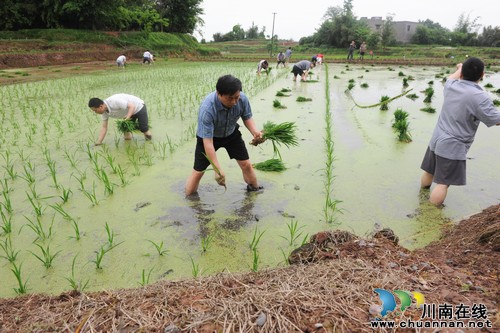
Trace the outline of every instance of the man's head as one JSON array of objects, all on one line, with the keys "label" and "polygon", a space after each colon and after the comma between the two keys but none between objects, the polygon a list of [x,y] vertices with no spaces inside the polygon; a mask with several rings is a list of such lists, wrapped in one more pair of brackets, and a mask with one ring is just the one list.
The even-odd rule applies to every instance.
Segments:
[{"label": "man's head", "polygon": [[483,61],[478,58],[474,57],[470,57],[462,64],[461,75],[463,80],[473,81],[476,82],[478,81],[483,77],[484,73],[484,65]]},{"label": "man's head", "polygon": [[237,78],[231,75],[224,75],[219,78],[216,85],[216,89],[218,94],[219,99],[223,105],[227,108],[232,108],[238,101],[240,97],[240,93],[242,89],[242,85],[241,81]]},{"label": "man's head", "polygon": [[106,107],[103,101],[103,100],[94,97],[90,99],[88,105],[91,110],[98,114],[102,114],[106,111]]}]

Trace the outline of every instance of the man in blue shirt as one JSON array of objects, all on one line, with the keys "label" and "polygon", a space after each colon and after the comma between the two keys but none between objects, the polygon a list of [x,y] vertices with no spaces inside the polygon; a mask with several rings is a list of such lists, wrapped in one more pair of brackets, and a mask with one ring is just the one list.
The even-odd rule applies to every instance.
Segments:
[{"label": "man in blue shirt", "polygon": [[471,57],[462,64],[458,64],[456,72],[450,75],[444,86],[444,100],[441,112],[423,160],[421,167],[424,171],[421,180],[421,188],[430,188],[432,182],[437,183],[430,195],[430,202],[437,206],[441,206],[445,199],[449,185],[466,185],[466,155],[474,140],[480,121],[489,127],[500,124],[500,113],[496,108],[489,96],[478,84],[484,75],[484,64],[479,58]]},{"label": "man in blue shirt", "polygon": [[208,95],[201,104],[198,115],[197,140],[193,170],[186,183],[185,190],[186,196],[196,193],[201,179],[211,161],[215,167],[215,179],[220,184],[225,184],[225,174],[217,158],[216,151],[221,147],[226,149],[230,158],[236,160],[242,171],[244,180],[247,184],[247,191],[256,191],[263,188],[259,185],[244,142],[237,121],[241,118],[245,126],[256,140],[262,138],[262,132],[257,128],[253,119],[250,104],[246,95],[242,91],[242,84],[239,79],[231,75],[224,75],[219,78],[216,85],[216,90]]}]

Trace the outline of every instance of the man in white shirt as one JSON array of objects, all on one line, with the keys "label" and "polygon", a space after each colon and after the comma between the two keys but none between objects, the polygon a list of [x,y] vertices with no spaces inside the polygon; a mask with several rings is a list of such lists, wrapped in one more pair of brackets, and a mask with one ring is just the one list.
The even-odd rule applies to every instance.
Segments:
[{"label": "man in white shirt", "polygon": [[[137,120],[139,125],[139,129],[144,135],[146,140],[151,140],[152,138],[148,123],[148,115],[146,106],[143,100],[135,96],[121,93],[113,95],[104,100],[95,97],[90,99],[88,105],[91,110],[97,114],[102,115],[102,125],[96,145],[101,145],[107,133],[109,118],[118,118],[126,120]],[[132,133],[128,132],[123,134],[126,141],[132,139]]]}]

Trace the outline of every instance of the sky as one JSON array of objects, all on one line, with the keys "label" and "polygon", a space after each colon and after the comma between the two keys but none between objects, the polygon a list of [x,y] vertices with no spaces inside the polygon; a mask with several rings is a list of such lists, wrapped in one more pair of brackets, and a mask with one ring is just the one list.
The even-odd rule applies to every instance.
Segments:
[{"label": "sky", "polygon": [[[213,34],[218,33],[224,34],[231,31],[234,25],[240,24],[245,31],[253,25],[258,26],[260,32],[265,25],[265,34],[271,36],[274,17],[274,33],[281,39],[292,39],[298,42],[301,37],[310,36],[318,29],[323,21],[323,17],[329,7],[343,6],[343,0],[314,0],[310,2],[306,1],[282,0],[203,0],[201,6],[204,10],[204,15],[201,16],[205,23],[201,30],[205,39],[211,42]],[[451,30],[455,27],[459,16],[463,13],[470,16],[471,20],[479,16],[478,23],[484,26],[500,26],[499,11],[497,0],[414,0],[408,1],[386,0],[352,0],[354,14],[357,18],[379,16],[384,18],[389,14],[393,16],[394,21],[411,21],[416,22],[429,19]],[[202,37],[199,33],[195,33],[195,37],[200,41]]]}]

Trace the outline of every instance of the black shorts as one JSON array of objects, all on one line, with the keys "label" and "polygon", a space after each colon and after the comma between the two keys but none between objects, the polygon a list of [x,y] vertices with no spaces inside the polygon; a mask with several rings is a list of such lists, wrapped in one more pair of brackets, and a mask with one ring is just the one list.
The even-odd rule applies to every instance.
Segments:
[{"label": "black shorts", "polygon": [[305,71],[301,69],[295,65],[294,65],[291,72],[295,75],[293,76],[302,75],[304,72]]},{"label": "black shorts", "polygon": [[438,184],[449,185],[466,185],[466,160],[452,160],[437,155],[428,147],[421,165],[421,169],[433,175],[433,181]]},{"label": "black shorts", "polygon": [[[249,159],[249,155],[244,142],[242,138],[242,134],[237,127],[234,132],[227,137],[223,138],[213,138],[214,147],[216,152],[220,148],[225,148],[228,154],[231,159],[235,159],[239,161],[247,160]],[[204,171],[210,164],[210,163],[204,154],[205,152],[203,143],[203,139],[197,136],[197,143],[195,153],[195,157],[193,169],[197,171]]]},{"label": "black shorts", "polygon": [[133,120],[138,119],[139,129],[143,134],[149,130],[148,119],[148,115],[146,105],[144,105],[139,112],[131,116],[131,120]]}]

